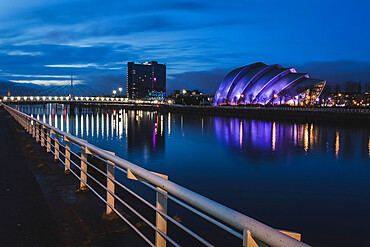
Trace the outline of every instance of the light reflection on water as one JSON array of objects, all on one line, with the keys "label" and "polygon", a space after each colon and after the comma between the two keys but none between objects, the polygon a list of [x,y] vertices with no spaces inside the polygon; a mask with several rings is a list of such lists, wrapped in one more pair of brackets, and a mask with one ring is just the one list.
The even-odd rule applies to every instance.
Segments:
[{"label": "light reflection on water", "polygon": [[[362,238],[362,246],[370,245],[370,237],[365,230],[370,228],[370,181],[370,128],[333,125],[334,124],[295,123],[220,117],[196,116],[167,113],[126,110],[122,109],[94,111],[85,111],[80,114],[68,115],[68,110],[62,106],[48,105],[44,108],[39,106],[23,106],[19,109],[41,120],[77,136],[149,170],[168,175],[173,181],[275,227],[291,230],[303,233],[303,239],[314,246],[321,246],[322,236],[332,236],[331,242],[325,246],[345,246],[344,235],[350,240]],[[346,229],[346,234],[340,234],[341,229]]]}]

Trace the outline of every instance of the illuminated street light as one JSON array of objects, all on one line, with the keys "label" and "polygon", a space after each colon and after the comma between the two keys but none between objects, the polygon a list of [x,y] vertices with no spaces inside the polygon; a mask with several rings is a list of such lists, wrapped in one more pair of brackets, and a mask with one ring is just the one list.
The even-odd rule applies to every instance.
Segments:
[{"label": "illuminated street light", "polygon": [[113,94],[116,95],[117,91],[115,90],[113,90]]},{"label": "illuminated street light", "polygon": [[186,90],[182,90],[182,94],[186,94],[187,91]]}]

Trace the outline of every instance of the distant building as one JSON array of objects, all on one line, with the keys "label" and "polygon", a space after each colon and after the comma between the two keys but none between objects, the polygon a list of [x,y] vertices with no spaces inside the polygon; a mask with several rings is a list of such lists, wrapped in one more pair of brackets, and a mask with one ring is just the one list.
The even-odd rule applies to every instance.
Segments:
[{"label": "distant building", "polygon": [[136,64],[133,62],[128,62],[127,77],[127,94],[129,98],[149,98],[153,95],[162,95],[163,99],[165,97],[166,89],[166,66],[155,61],[150,62],[146,62],[141,64]]},{"label": "distant building", "polygon": [[210,105],[212,101],[214,95],[204,94],[197,89],[195,90],[174,90],[174,92],[169,95],[168,99],[173,99],[175,104],[190,105]]},{"label": "distant building", "polygon": [[214,97],[214,106],[226,104],[234,105],[257,104],[289,104],[312,105],[317,101],[326,83],[326,80],[315,79],[311,78],[309,74],[305,73],[299,73],[293,68],[284,68],[279,64],[269,65],[259,62],[236,69],[230,72],[221,83]]}]

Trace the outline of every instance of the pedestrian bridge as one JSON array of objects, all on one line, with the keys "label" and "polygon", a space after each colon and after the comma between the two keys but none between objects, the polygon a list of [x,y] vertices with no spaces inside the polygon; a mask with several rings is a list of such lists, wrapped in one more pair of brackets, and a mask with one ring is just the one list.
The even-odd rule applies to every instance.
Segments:
[{"label": "pedestrian bridge", "polygon": [[77,97],[65,96],[6,96],[1,99],[5,103],[31,104],[35,104],[58,103],[66,104],[95,103],[116,103],[139,104],[158,104],[171,103],[171,101],[163,102],[165,101],[151,100],[142,100],[130,99],[122,97],[112,97],[96,96],[92,97],[86,96]]}]

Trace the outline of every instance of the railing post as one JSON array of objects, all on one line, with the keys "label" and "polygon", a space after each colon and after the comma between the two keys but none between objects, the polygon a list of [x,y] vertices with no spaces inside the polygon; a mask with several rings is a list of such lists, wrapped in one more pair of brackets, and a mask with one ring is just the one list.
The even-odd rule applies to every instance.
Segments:
[{"label": "railing post", "polygon": [[37,122],[35,125],[36,137],[36,142],[39,142],[40,136],[40,132],[39,128],[40,130],[40,126]]},{"label": "railing post", "polygon": [[32,120],[31,124],[32,130],[32,137],[35,138],[36,136],[36,127],[35,129],[36,122]]},{"label": "railing post", "polygon": [[68,140],[66,136],[64,136],[65,144],[65,172],[66,174],[70,172],[69,170],[70,168],[70,156],[71,144],[69,140]]},{"label": "railing post", "polygon": [[258,245],[254,239],[252,237],[250,231],[245,228],[244,227],[243,234],[243,247],[258,247]]},{"label": "railing post", "polygon": [[32,120],[29,118],[27,118],[26,122],[27,120],[27,130],[30,135],[32,132]]},{"label": "railing post", "polygon": [[54,144],[55,148],[54,150],[55,156],[54,154],[54,159],[56,162],[59,158],[59,150],[60,152],[59,148],[60,144],[59,146],[60,137],[59,134],[55,133],[54,133],[55,135],[54,140]]},{"label": "railing post", "polygon": [[40,129],[41,133],[41,147],[44,147],[45,145],[45,138],[44,140],[45,136],[45,133],[44,133],[46,129],[43,124],[41,127],[41,131]]},{"label": "railing post", "polygon": [[[115,170],[114,163],[108,160],[106,164],[107,174],[107,189],[111,191],[114,195],[115,191],[115,183],[109,178],[115,179]],[[107,191],[107,198],[106,196],[107,201],[110,205],[114,207],[115,205],[115,199],[113,195]],[[113,210],[109,207],[111,206],[106,205],[106,213],[107,215],[111,213]],[[115,155],[115,153],[107,151],[113,155]]]},{"label": "railing post", "polygon": [[[80,180],[81,178],[80,185],[80,191],[84,191],[88,189],[87,188],[85,184],[86,182],[87,184],[87,176],[84,172],[88,173],[87,172],[87,163],[86,165],[87,157],[87,148],[85,146],[81,146],[81,165]],[[83,183],[84,181],[85,183]]]},{"label": "railing post", "polygon": [[46,129],[47,137],[47,145],[46,143],[47,147],[47,151],[46,149],[47,152],[51,152],[51,143],[50,145],[51,141],[51,133],[50,129]]},{"label": "railing post", "polygon": [[33,131],[33,120],[31,119],[29,119],[29,134],[32,135]]},{"label": "railing post", "polygon": [[[162,194],[158,192],[156,192],[156,207],[161,211],[164,213],[167,213],[167,197]],[[157,212],[156,213],[156,227],[165,234],[167,234],[167,219]],[[156,234],[156,239],[155,237],[156,243],[156,247],[165,247],[166,245],[166,241],[157,231]],[[155,174],[165,179],[168,179],[168,176],[152,172]],[[160,190],[167,194],[167,192],[159,187],[156,188]]]}]

